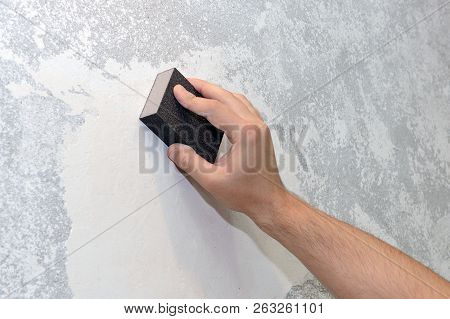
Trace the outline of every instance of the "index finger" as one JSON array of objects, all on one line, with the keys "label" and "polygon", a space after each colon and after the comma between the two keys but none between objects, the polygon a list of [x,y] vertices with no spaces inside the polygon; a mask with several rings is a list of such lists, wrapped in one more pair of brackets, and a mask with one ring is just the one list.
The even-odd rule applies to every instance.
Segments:
[{"label": "index finger", "polygon": [[232,93],[218,86],[203,80],[195,78],[188,78],[189,81],[200,94],[204,97],[210,99],[214,99],[223,103],[229,105],[236,101]]}]

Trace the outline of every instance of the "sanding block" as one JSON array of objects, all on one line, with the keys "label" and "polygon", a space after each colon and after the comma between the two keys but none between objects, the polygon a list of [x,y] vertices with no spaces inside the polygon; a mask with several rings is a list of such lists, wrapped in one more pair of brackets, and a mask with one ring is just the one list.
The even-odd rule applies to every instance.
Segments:
[{"label": "sanding block", "polygon": [[168,146],[175,143],[185,144],[193,148],[198,154],[211,163],[215,162],[223,136],[223,132],[212,125],[207,119],[192,112],[183,107],[176,99],[173,93],[173,88],[178,84],[182,85],[186,90],[201,98],[201,95],[177,69],[174,68],[158,74],[146,102],[143,110],[140,116],[140,120],[151,130]]}]

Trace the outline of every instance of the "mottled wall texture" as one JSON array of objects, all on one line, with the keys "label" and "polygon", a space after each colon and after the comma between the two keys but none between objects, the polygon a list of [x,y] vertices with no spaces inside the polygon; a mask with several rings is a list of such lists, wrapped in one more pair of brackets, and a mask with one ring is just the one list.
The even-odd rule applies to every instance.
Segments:
[{"label": "mottled wall texture", "polygon": [[[450,267],[450,1],[330,1],[314,0],[246,1],[96,0],[68,1],[0,0],[0,298],[142,297],[261,297],[322,298],[330,295],[299,262],[240,215],[222,211],[165,160],[163,145],[139,126],[138,117],[156,73],[175,66],[185,74],[200,77],[247,95],[272,127],[284,182],[291,190],[331,215],[361,228],[394,245],[449,279]],[[143,161],[155,162],[158,157],[142,156],[147,144],[156,145],[160,162],[168,167],[151,173],[142,170]]]}]

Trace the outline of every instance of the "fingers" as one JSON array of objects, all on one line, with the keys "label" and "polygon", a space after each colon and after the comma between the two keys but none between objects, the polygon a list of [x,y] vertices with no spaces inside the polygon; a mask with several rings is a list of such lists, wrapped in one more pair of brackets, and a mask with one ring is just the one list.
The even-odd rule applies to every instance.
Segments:
[{"label": "fingers", "polygon": [[195,113],[205,117],[212,124],[216,127],[224,131],[227,135],[232,143],[236,141],[238,130],[236,130],[236,126],[242,125],[243,119],[223,103],[213,99],[209,99],[198,97],[189,92],[180,85],[174,87],[174,95],[181,105]]},{"label": "fingers", "polygon": [[182,85],[176,85],[174,88],[174,94],[176,98],[181,105],[195,113],[205,117],[213,110],[217,103],[217,101],[215,100],[198,97],[193,94],[185,89]]},{"label": "fingers", "polygon": [[243,94],[232,93],[223,89],[220,87],[202,80],[190,78],[189,81],[204,97],[198,97],[188,91],[180,85],[174,86],[174,95],[181,105],[195,113],[207,118],[209,122],[219,129],[223,130],[233,144],[239,139],[239,128],[245,125],[249,121],[255,120],[254,115],[260,120],[262,119],[259,113],[246,98]]},{"label": "fingers", "polygon": [[202,96],[209,99],[214,99],[223,103],[226,104],[232,105],[233,102],[235,102],[235,97],[228,91],[218,86],[202,80],[194,78],[188,78],[189,81]]},{"label": "fingers", "polygon": [[210,163],[201,157],[190,147],[186,145],[182,144],[172,144],[168,150],[168,156],[171,161],[178,167],[184,171],[189,175],[203,187],[207,188],[209,184],[216,166]]},{"label": "fingers", "polygon": [[259,113],[247,99],[244,95],[230,92],[218,86],[203,80],[194,78],[188,78],[189,81],[204,97],[220,101],[229,106],[236,111],[240,111],[236,104],[236,99],[245,105],[246,109],[254,115],[261,117]]}]

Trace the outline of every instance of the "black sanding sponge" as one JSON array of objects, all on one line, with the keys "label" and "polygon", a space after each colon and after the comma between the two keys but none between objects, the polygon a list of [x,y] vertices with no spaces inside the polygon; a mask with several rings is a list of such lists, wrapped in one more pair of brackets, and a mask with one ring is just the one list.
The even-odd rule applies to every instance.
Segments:
[{"label": "black sanding sponge", "polygon": [[191,147],[201,156],[211,163],[215,162],[219,148],[224,132],[216,128],[205,118],[194,113],[181,106],[173,94],[173,88],[178,84],[182,85],[186,90],[201,98],[201,95],[177,69],[174,68],[158,74],[154,83],[143,110],[140,116],[140,120],[150,129],[168,146],[174,143],[180,143],[185,144]]}]

